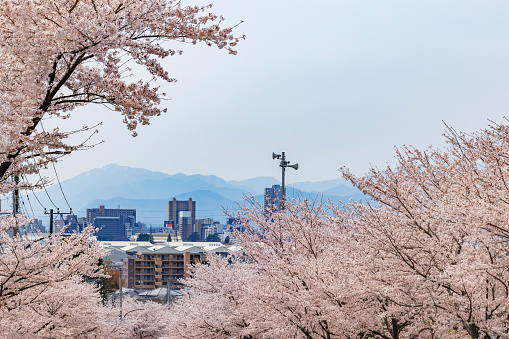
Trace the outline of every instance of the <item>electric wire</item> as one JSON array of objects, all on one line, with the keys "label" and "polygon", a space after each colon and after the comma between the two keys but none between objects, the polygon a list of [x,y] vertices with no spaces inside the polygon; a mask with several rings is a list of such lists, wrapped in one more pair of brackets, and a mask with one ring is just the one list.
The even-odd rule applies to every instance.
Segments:
[{"label": "electric wire", "polygon": [[29,197],[27,190],[25,190],[25,192],[30,208],[33,216],[35,217],[35,214],[30,200]]},{"label": "electric wire", "polygon": [[68,201],[64,192],[56,170],[56,168],[53,162],[52,161],[52,166],[54,170],[55,175],[57,179],[58,184],[65,201],[70,210],[72,210],[72,209]]},{"label": "electric wire", "polygon": [[43,204],[42,204],[33,190],[31,189],[33,195],[36,199],[39,204],[44,210],[46,209]]},{"label": "electric wire", "polygon": [[[52,166],[54,170],[55,176],[56,176],[59,187],[66,203],[69,208],[70,212],[72,212],[72,208],[69,203],[67,199],[63,189],[57,173],[56,168],[53,162],[52,161]],[[77,224],[77,228],[79,229],[79,223],[76,214],[72,213],[72,216],[75,220]],[[62,213],[61,216],[63,219]]]},{"label": "electric wire", "polygon": [[[49,193],[48,193],[46,188],[44,184],[42,184],[43,187],[50,201],[55,208],[57,208],[57,207],[54,203],[49,195]],[[39,122],[41,127],[44,132],[45,132],[44,126],[43,125],[42,120]],[[43,182],[42,177],[39,171],[38,172],[39,178],[40,178],[42,183],[42,180]]]},{"label": "electric wire", "polygon": [[[47,190],[45,185],[43,183],[42,186],[46,194],[52,205],[56,208],[57,208],[57,207],[51,198]],[[38,173],[39,176],[42,182],[42,177],[40,173]]]},{"label": "electric wire", "polygon": [[[19,200],[21,201],[22,213],[23,213],[29,218],[30,218],[28,211],[25,206],[24,201],[21,195],[19,195]],[[24,209],[24,212],[23,211]]]},{"label": "electric wire", "polygon": [[[63,197],[69,209],[71,213],[72,209],[64,192],[58,175],[56,169],[54,162],[51,162],[57,181]],[[74,218],[77,224],[77,228],[79,229],[79,223],[76,214],[71,214]],[[55,208],[57,208],[49,196],[49,195],[46,189],[43,184],[44,188],[48,197],[52,203]],[[42,130],[45,131],[42,121],[40,121]],[[63,214],[61,213],[60,215],[63,220]],[[40,172],[39,175],[40,177]]]}]

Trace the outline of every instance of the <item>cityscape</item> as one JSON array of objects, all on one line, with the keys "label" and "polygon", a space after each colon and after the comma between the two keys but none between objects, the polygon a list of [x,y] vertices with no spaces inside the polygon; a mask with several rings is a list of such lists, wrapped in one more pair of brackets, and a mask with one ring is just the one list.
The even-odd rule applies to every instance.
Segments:
[{"label": "cityscape", "polygon": [[509,339],[509,89],[508,3],[501,0],[381,1],[240,1],[216,0],[213,4],[190,0],[7,0],[0,2],[0,298],[0,338],[83,339]]},{"label": "cityscape", "polygon": [[[180,281],[189,275],[187,273],[192,264],[205,262],[207,253],[214,253],[223,257],[241,252],[242,248],[235,243],[235,233],[246,231],[242,221],[234,217],[233,213],[224,215],[225,222],[218,221],[211,217],[205,218],[196,218],[200,210],[200,202],[189,198],[181,201],[174,197],[164,202],[166,211],[164,220],[156,224],[151,220],[150,224],[138,220],[137,208],[107,208],[103,205],[86,209],[84,215],[78,215],[70,212],[61,214],[60,209],[44,209],[46,216],[34,219],[26,227],[17,230],[29,238],[36,238],[42,235],[59,234],[64,237],[83,232],[89,224],[96,230],[93,235],[105,250],[104,262],[108,263],[108,270],[117,270],[122,271],[120,281],[127,294],[143,300],[155,297],[162,302],[179,295]],[[318,200],[331,199],[350,201],[354,199],[359,199],[364,196],[342,179],[325,182],[315,182],[295,183],[285,188],[286,196],[290,191],[298,200],[306,197]],[[263,184],[279,181],[273,178],[249,179],[250,187],[244,187],[243,194],[262,191],[263,195],[258,196],[259,203],[269,219],[273,211],[282,210],[283,190],[279,183],[263,188]],[[25,206],[30,199],[46,203],[59,201],[60,187],[68,187],[75,178],[55,187],[50,187],[45,191],[54,196],[46,201],[42,192],[27,194],[25,198],[21,194],[21,201]],[[131,171],[140,179],[139,170],[112,164],[97,170],[108,180],[110,175],[128,178]],[[207,204],[209,212],[217,216],[218,211],[228,213],[227,206],[222,206],[220,200],[215,202],[219,211],[210,210],[211,202]],[[101,180],[93,174],[93,182],[100,185]],[[147,170],[144,175],[149,179],[155,174]],[[80,182],[80,185],[90,188],[91,183]],[[161,180],[168,176],[157,173]],[[311,193],[296,188],[311,189]],[[6,196],[4,204],[12,201]],[[77,176],[91,176],[87,172]],[[60,198],[67,202],[65,195]],[[218,185],[224,189],[225,183]],[[129,179],[124,179],[123,183],[129,182]],[[195,182],[193,188],[198,188]]]}]

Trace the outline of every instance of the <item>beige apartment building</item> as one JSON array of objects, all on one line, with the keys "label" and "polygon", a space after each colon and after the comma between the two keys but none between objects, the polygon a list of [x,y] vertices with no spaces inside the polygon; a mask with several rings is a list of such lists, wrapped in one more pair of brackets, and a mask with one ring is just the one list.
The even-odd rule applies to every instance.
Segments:
[{"label": "beige apartment building", "polygon": [[138,289],[151,289],[159,287],[167,287],[169,282],[170,288],[177,288],[178,280],[188,276],[188,269],[190,264],[199,263],[203,261],[205,257],[203,249],[196,247],[187,248],[183,252],[169,246],[165,246],[154,251],[137,252],[135,257],[123,259],[124,273],[124,279],[127,279],[126,287]]},{"label": "beige apartment building", "polygon": [[100,242],[106,253],[104,260],[109,261],[115,266],[120,266],[122,269],[122,284],[124,287],[137,289],[153,289],[163,287],[168,287],[177,289],[182,287],[179,280],[188,276],[188,270],[192,264],[205,262],[207,253],[213,253],[225,257],[230,253],[239,253],[241,248],[235,245],[226,247],[218,242],[168,242],[161,244],[153,244],[149,242],[123,241],[104,241]]}]

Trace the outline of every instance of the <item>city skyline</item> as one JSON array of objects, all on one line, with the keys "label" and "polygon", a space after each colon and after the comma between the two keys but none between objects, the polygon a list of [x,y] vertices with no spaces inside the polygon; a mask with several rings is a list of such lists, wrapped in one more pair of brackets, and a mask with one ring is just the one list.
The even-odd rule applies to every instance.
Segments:
[{"label": "city skyline", "polygon": [[[174,176],[139,168],[126,167],[111,164],[104,167],[85,172],[70,179],[61,181],[61,185],[56,183],[45,191],[22,192],[22,209],[27,212],[29,217],[35,215],[47,225],[48,216],[44,214],[44,208],[56,210],[57,206],[64,213],[70,206],[79,217],[87,216],[87,210],[103,205],[110,209],[123,208],[138,210],[137,219],[150,225],[162,227],[163,221],[175,219],[168,217],[168,202],[174,197],[186,201],[190,198],[197,202],[196,210],[197,218],[211,217],[222,222],[226,217],[223,213],[224,208],[236,210],[237,202],[244,203],[243,195],[254,196],[263,204],[263,195],[267,188],[277,184],[279,180],[274,178],[260,178],[243,182],[227,182],[218,177],[176,175]],[[333,201],[355,199],[362,197],[359,191],[341,180],[311,182],[289,183],[287,187],[288,197],[292,199],[302,194],[309,199],[316,199],[318,195],[324,199]],[[10,210],[12,203],[12,195],[2,197],[1,206]],[[66,198],[62,195],[62,190],[65,194]]]}]

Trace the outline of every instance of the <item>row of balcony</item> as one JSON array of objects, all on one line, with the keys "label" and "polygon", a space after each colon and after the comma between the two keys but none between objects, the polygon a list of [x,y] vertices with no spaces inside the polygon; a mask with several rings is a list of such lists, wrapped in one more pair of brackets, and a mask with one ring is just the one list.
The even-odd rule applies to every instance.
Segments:
[{"label": "row of balcony", "polygon": [[135,267],[155,267],[154,263],[149,263],[139,262],[135,262]]},{"label": "row of balcony", "polygon": [[183,269],[178,271],[166,272],[155,272],[157,273],[151,272],[153,273],[147,272],[136,272],[135,275],[136,277],[141,276],[168,276],[183,275],[184,273]]},{"label": "row of balcony", "polygon": [[134,284],[140,284],[140,282],[143,284],[152,284],[155,282],[161,282],[167,284],[168,282],[173,285],[178,284],[180,279],[184,278],[184,276],[177,276],[179,277],[174,277],[171,279],[166,279],[162,278],[158,279],[142,279],[136,280],[135,279]]},{"label": "row of balcony", "polygon": [[157,268],[164,267],[183,267],[184,265],[184,263],[182,262],[178,262],[176,263],[164,263],[161,265],[162,264],[157,265],[156,263],[155,267]]},{"label": "row of balcony", "polygon": [[155,271],[159,271],[171,269],[183,269],[184,267],[184,265],[173,265],[171,266],[154,267],[152,266],[148,267],[144,267],[142,266],[138,267],[138,266],[135,268],[137,272],[142,271],[140,272],[147,271],[153,272],[155,269]]},{"label": "row of balcony", "polygon": [[180,267],[182,268],[161,268],[157,269],[149,268],[142,269],[136,268],[135,273],[138,274],[144,274],[142,273],[151,274],[161,274],[161,272],[165,273],[170,272],[183,272],[184,270],[184,268]]},{"label": "row of balcony", "polygon": [[[137,257],[136,260],[139,261],[182,261],[184,260],[184,256],[166,257],[156,257],[156,258],[148,256],[144,256],[142,257]],[[194,257],[200,257],[198,256],[191,256]]]}]

